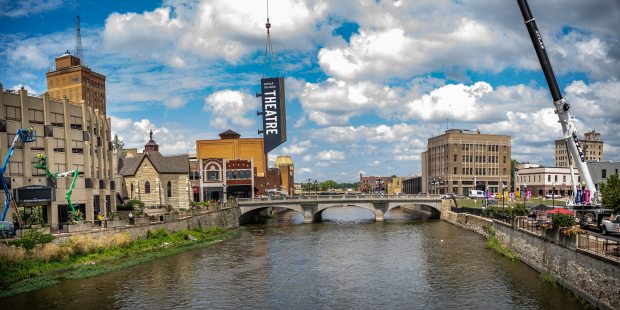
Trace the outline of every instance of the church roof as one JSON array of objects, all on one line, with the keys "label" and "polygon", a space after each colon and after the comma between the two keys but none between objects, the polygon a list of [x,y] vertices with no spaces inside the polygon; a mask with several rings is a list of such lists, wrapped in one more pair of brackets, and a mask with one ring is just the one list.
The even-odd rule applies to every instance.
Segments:
[{"label": "church roof", "polygon": [[220,138],[223,139],[238,139],[240,136],[240,134],[230,129],[228,129],[228,130],[219,134]]},{"label": "church roof", "polygon": [[127,158],[123,159],[123,166],[118,173],[124,176],[131,176],[135,175],[142,162],[146,159],[150,161],[158,173],[163,174],[189,174],[189,155],[164,156],[156,150],[151,152],[145,152],[134,158]]}]

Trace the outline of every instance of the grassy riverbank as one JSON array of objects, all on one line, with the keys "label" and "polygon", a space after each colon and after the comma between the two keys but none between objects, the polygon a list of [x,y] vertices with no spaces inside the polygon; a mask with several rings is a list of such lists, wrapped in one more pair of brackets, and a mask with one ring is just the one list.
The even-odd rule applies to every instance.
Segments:
[{"label": "grassy riverbank", "polygon": [[150,231],[147,239],[143,239],[131,241],[128,234],[121,233],[106,239],[97,240],[81,237],[73,237],[61,245],[47,244],[40,244],[33,248],[27,250],[21,247],[3,247],[0,259],[0,298],[31,291],[55,284],[64,279],[77,279],[91,277],[126,268],[144,262],[158,258],[173,255],[189,249],[201,247],[236,235],[239,230],[227,230],[216,227],[215,228],[186,230],[175,232],[168,232],[162,229]]}]

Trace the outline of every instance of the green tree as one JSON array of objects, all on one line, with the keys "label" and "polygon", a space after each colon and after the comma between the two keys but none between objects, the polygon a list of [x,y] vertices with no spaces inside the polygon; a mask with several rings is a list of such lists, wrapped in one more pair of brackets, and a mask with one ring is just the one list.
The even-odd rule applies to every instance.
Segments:
[{"label": "green tree", "polygon": [[326,180],[328,181],[321,182],[319,185],[321,191],[326,191],[330,189],[337,188],[338,188],[338,183],[332,180]]},{"label": "green tree", "polygon": [[620,180],[618,174],[614,174],[608,177],[606,182],[600,184],[600,191],[602,199],[602,203],[605,208],[613,209],[617,212],[620,211]]}]

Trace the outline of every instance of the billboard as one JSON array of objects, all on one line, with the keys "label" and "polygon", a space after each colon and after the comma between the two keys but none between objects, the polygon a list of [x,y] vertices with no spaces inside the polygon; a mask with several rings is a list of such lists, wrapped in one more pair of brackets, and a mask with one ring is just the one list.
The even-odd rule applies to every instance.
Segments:
[{"label": "billboard", "polygon": [[286,122],[285,103],[284,78],[277,77],[275,78],[265,78],[261,79],[262,112],[263,122],[263,130],[264,148],[266,153],[274,149],[286,141]]}]

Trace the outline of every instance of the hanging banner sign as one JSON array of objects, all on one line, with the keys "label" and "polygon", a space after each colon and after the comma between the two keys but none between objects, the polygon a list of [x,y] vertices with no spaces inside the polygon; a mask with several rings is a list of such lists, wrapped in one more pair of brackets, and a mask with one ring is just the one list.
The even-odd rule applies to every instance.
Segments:
[{"label": "hanging banner sign", "polygon": [[264,148],[266,153],[274,149],[286,141],[286,122],[285,103],[284,78],[261,78],[263,129]]}]

